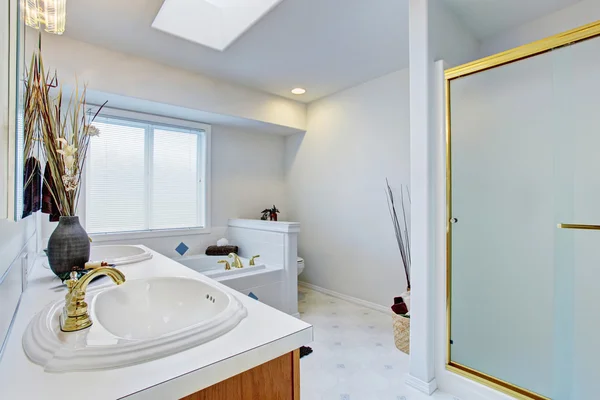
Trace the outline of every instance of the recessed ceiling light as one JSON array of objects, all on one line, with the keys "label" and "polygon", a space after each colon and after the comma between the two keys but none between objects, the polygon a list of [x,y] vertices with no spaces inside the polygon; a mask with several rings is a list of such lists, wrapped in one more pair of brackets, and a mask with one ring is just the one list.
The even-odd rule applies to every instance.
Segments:
[{"label": "recessed ceiling light", "polygon": [[291,90],[291,93],[298,95],[301,95],[306,93],[306,90],[302,88],[295,88]]}]

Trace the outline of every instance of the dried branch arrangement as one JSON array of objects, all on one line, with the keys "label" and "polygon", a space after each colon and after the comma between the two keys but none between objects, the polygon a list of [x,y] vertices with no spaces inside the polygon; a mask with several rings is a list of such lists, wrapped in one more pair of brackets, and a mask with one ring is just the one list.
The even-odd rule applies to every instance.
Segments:
[{"label": "dried branch arrangement", "polygon": [[86,85],[81,92],[77,84],[67,104],[63,103],[63,93],[56,74],[46,73],[42,59],[41,46],[34,52],[29,68],[26,72],[23,119],[25,144],[24,148],[25,158],[32,155],[37,144],[50,172],[50,177],[44,176],[43,184],[51,194],[61,216],[76,216],[80,192],[80,184],[91,136],[99,135],[99,130],[92,123],[104,105],[93,114],[86,110]]},{"label": "dried branch arrangement", "polygon": [[388,204],[388,207],[393,224],[398,245],[400,251],[407,283],[407,289],[409,292],[411,287],[410,280],[411,254],[409,231],[406,215],[405,192],[410,205],[410,194],[408,186],[405,191],[404,186],[401,187],[401,193],[400,206],[402,214],[402,221],[400,221],[396,208],[396,204],[393,192],[386,178],[386,192]]}]

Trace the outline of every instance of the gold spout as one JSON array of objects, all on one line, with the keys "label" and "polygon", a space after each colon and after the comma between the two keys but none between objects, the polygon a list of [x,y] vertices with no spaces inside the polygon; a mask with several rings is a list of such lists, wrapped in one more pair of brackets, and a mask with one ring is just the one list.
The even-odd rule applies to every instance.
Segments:
[{"label": "gold spout", "polygon": [[260,257],[260,255],[257,255],[253,256],[250,260],[249,265],[251,266],[255,266],[255,259]]},{"label": "gold spout", "polygon": [[84,329],[92,325],[92,321],[89,316],[85,300],[86,290],[89,283],[96,277],[101,275],[105,275],[109,277],[118,285],[124,283],[126,279],[122,272],[114,268],[102,267],[90,271],[79,280],[77,278],[77,272],[71,272],[71,278],[66,283],[69,291],[65,297],[65,304],[60,321],[61,330],[65,332],[72,332]]},{"label": "gold spout", "polygon": [[229,262],[226,260],[220,260],[216,262],[218,263],[222,263],[226,264],[225,266],[225,270],[231,270],[231,266]]},{"label": "gold spout", "polygon": [[234,253],[230,253],[228,256],[229,258],[233,258],[234,260],[232,264],[233,267],[236,268],[243,268],[243,265],[238,255]]}]

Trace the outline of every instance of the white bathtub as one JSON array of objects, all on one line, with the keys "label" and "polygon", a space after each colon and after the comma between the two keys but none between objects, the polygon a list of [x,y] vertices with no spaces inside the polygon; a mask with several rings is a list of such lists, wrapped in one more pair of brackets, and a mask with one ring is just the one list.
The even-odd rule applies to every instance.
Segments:
[{"label": "white bathtub", "polygon": [[235,268],[232,266],[230,270],[225,270],[225,264],[217,262],[221,260],[226,260],[231,264],[233,263],[233,259],[226,256],[217,256],[196,255],[192,256],[183,256],[174,260],[213,279],[233,276],[263,270],[267,267],[256,259],[255,261],[257,265],[253,266],[249,266],[249,259],[240,257],[240,259],[244,268]]}]

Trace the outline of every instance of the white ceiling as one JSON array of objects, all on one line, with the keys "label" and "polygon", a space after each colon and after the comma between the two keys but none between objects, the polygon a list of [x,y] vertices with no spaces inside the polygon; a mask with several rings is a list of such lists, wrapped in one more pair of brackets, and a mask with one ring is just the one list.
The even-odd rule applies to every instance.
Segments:
[{"label": "white ceiling", "polygon": [[[151,28],[152,23],[162,4],[163,0],[78,0],[67,2],[67,22],[65,36],[154,60],[161,63],[199,72],[211,76],[301,101],[307,102],[407,66],[408,62],[408,9],[406,0],[367,0],[346,0],[284,0],[222,53]],[[289,92],[293,87],[303,87],[307,89],[306,95],[294,96]],[[202,30],[202,17],[198,16],[197,28]]]},{"label": "white ceiling", "polygon": [[581,0],[443,0],[447,7],[455,13],[477,39],[485,39],[497,34],[505,31],[579,2]]},{"label": "white ceiling", "polygon": [[[67,2],[67,15],[66,36],[108,48],[261,90],[303,102],[308,102],[408,66],[408,0],[284,0],[244,33],[223,52],[206,47],[152,28],[152,24],[164,0],[77,0]],[[578,2],[578,0],[443,0],[446,5],[477,39],[483,39]],[[206,29],[201,15],[195,15],[193,29]],[[290,89],[303,86],[308,92],[301,96],[291,95]]]}]

